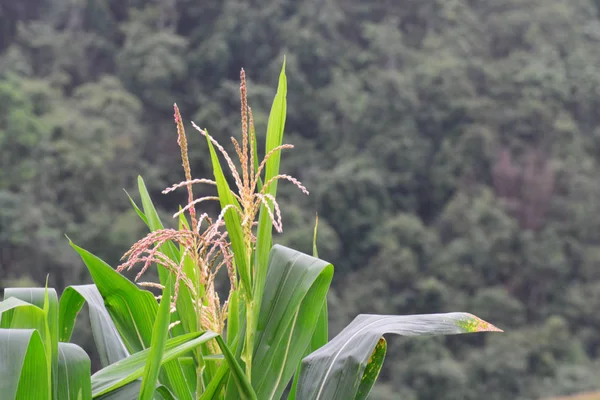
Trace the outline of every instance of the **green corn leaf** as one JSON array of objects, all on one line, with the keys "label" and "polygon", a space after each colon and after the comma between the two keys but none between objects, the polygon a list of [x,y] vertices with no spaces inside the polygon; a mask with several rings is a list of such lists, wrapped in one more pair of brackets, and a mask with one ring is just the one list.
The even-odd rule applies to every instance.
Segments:
[{"label": "green corn leaf", "polygon": [[[99,258],[71,242],[71,246],[78,252],[90,272],[98,290],[102,295],[107,309],[129,352],[133,354],[150,347],[153,324],[157,314],[158,305],[155,298],[149,291],[141,290]],[[187,381],[181,365],[175,359],[173,362],[165,364],[160,375],[160,381],[171,390],[182,400],[190,400],[194,389],[193,384]]]},{"label": "green corn leaf", "polygon": [[[296,394],[297,400],[343,400],[356,398],[367,366],[382,336],[388,332],[404,336],[446,335],[488,331],[500,331],[496,327],[468,313],[448,313],[442,314],[400,316],[372,315],[360,315],[339,334],[326,345],[303,359]],[[363,391],[363,397],[368,394]],[[376,352],[376,356],[383,356]]]},{"label": "green corn leaf", "polygon": [[132,206],[140,218],[145,224],[149,226],[149,222],[142,210],[141,210],[126,190],[125,192]]},{"label": "green corn leaf", "polygon": [[[8,329],[12,328],[14,329],[33,328],[38,330],[43,328],[45,321],[45,316],[43,311],[40,307],[14,297],[9,297],[0,303],[0,328]],[[15,308],[21,308],[19,313],[15,314]]]},{"label": "green corn leaf", "polygon": [[[46,354],[47,367],[51,372],[50,382],[47,384],[54,390],[56,389],[57,379],[55,372],[58,364],[58,297],[55,289],[37,288],[6,288],[4,294],[5,298],[13,297],[38,307],[42,312],[41,319],[39,313],[28,307],[20,307],[12,309],[8,314],[6,320],[3,314],[1,327],[17,329],[26,328],[36,329],[41,336]],[[56,398],[57,394],[55,392],[52,397]]]},{"label": "green corn leaf", "polygon": [[159,371],[166,342],[168,335],[168,329],[170,320],[171,286],[169,278],[163,292],[156,319],[154,324],[150,352],[147,361],[145,365],[144,374],[142,378],[142,385],[139,400],[151,400],[155,392]]},{"label": "green corn leaf", "polygon": [[257,396],[247,378],[243,370],[237,361],[236,358],[220,336],[215,338],[223,354],[231,372],[231,376],[236,383],[240,397],[238,398],[245,400],[256,400]]},{"label": "green corn leaf", "polygon": [[239,289],[233,289],[229,297],[228,309],[227,328],[227,335],[226,339],[229,346],[232,346],[234,339],[238,336],[240,327],[239,314],[239,305],[240,307],[239,296],[240,296]]},{"label": "green corn leaf", "polygon": [[47,400],[52,399],[52,389],[49,385],[50,372],[47,368],[47,360],[43,342],[38,329],[0,329],[0,392],[5,399],[28,400],[34,399]]},{"label": "green corn leaf", "polygon": [[259,399],[280,398],[293,375],[301,359],[311,342],[333,275],[333,266],[324,261],[276,244],[272,249],[269,261],[269,268],[262,306],[259,316],[254,357],[252,382]]},{"label": "green corn leaf", "polygon": [[[256,313],[260,310],[268,268],[268,261],[269,255],[272,245],[272,233],[273,229],[272,222],[267,211],[263,203],[260,208],[257,232],[255,263],[256,278],[254,284],[254,291],[256,299]],[[282,144],[286,115],[287,80],[285,73],[285,59],[281,71],[279,78],[278,88],[272,106],[268,121],[265,154]],[[267,162],[265,168],[265,184],[270,179],[279,174],[281,152],[279,151],[271,156]],[[275,180],[267,189],[267,193],[275,197],[277,192],[277,183]],[[253,320],[257,321],[258,317]]]},{"label": "green corn leaf", "polygon": [[156,392],[154,398],[156,400],[177,400],[175,396],[173,394],[168,388],[163,385],[159,385],[158,387],[157,385]]},{"label": "green corn leaf", "polygon": [[99,258],[71,242],[71,246],[78,252],[88,269],[98,289],[104,300],[105,305],[129,352],[133,353],[149,348],[151,340],[152,324],[156,316],[158,305],[156,300],[150,291],[141,290]]},{"label": "green corn leaf", "polygon": [[[238,335],[234,340],[230,348],[235,349],[235,357],[238,363],[242,363],[241,357],[244,346],[243,343],[246,333],[246,307],[244,302],[244,298],[240,295],[240,303],[238,317],[238,327],[239,325]],[[226,381],[225,396],[225,400],[236,400],[240,398],[238,391],[238,387],[234,379],[230,379],[230,372],[229,370]]]},{"label": "green corn leaf", "polygon": [[[142,377],[147,360],[150,353],[150,348],[136,353],[95,373],[92,377],[92,391],[94,398],[116,390]],[[196,332],[175,337],[167,340],[161,360],[161,365],[165,365],[188,353],[201,344],[206,342],[211,339],[215,338],[218,334],[211,332]],[[181,395],[174,393],[179,400]]]},{"label": "green corn leaf", "polygon": [[[285,57],[279,77],[277,92],[273,102],[268,121],[265,154],[266,154],[276,147],[281,145],[283,140],[284,128],[286,120],[287,98],[287,81],[285,71]],[[265,184],[270,179],[279,173],[279,168],[281,153],[277,151],[267,162],[265,168]],[[275,181],[268,187],[268,193],[275,194],[277,189],[277,182]]]},{"label": "green corn leaf", "polygon": [[59,307],[59,313],[60,341],[67,342],[70,340],[75,323],[76,318],[84,303],[88,303],[90,322],[94,339],[101,363],[103,367],[118,361],[130,355],[117,330],[105,306],[103,298],[94,284],[87,285],[76,285],[67,287],[60,298]]},{"label": "green corn leaf", "polygon": [[74,399],[88,400],[92,400],[91,387],[91,363],[88,355],[82,348],[74,344],[68,343],[59,343],[58,350],[58,361],[57,378],[58,382],[57,389],[57,399],[62,400],[76,400]]},{"label": "green corn leaf", "polygon": [[205,390],[200,397],[199,400],[207,400],[220,399],[222,391],[227,379],[229,371],[229,367],[227,363],[223,363],[219,368],[217,372],[213,378],[209,383]]}]

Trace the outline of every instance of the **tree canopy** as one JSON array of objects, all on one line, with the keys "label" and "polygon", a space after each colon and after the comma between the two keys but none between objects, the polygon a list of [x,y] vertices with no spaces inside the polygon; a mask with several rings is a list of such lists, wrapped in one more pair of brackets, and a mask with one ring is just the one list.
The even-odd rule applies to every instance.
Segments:
[{"label": "tree canopy", "polygon": [[[487,337],[390,340],[388,359],[372,399],[529,399],[599,389],[597,370],[600,365],[600,213],[600,1],[586,0],[263,0],[75,0],[0,0],[0,288],[27,279],[59,288],[88,279],[79,260],[69,247],[65,233],[114,264],[144,232],[123,190],[131,191],[137,175],[143,175],[167,220],[184,200],[176,194],[160,195],[164,186],[183,180],[171,107],[176,101],[183,114],[222,140],[239,131],[238,82],[240,67],[246,70],[259,141],[263,139],[275,80],[285,54],[289,87],[286,137],[297,148],[283,157],[282,171],[298,177],[312,193],[307,198],[282,185],[284,233],[275,240],[310,253],[315,213],[319,214],[319,255],[336,266],[330,309],[337,331],[357,313],[408,314],[466,310],[493,322],[507,333]],[[192,135],[189,147],[195,177],[210,173],[204,138]]]}]

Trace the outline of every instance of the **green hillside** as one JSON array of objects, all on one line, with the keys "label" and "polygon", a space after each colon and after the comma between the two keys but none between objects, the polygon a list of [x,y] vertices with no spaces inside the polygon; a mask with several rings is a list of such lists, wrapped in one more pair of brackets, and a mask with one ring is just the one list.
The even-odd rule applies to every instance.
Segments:
[{"label": "green hillside", "polygon": [[[0,287],[46,283],[58,290],[89,278],[77,255],[70,249],[65,234],[113,265],[145,231],[122,189],[134,194],[135,177],[142,174],[166,220],[187,199],[159,191],[183,179],[173,123],[173,102],[177,103],[184,117],[206,127],[222,144],[239,131],[239,71],[245,68],[259,141],[264,141],[266,121],[284,54],[288,79],[286,139],[297,148],[285,156],[281,171],[301,179],[311,196],[299,195],[293,186],[280,188],[284,231],[275,241],[311,253],[315,213],[319,215],[319,256],[336,266],[329,312],[335,334],[358,313],[403,314],[469,311],[505,330],[506,334],[409,340],[389,338],[387,359],[371,399],[438,400],[518,400],[546,398],[600,389],[600,83],[600,2],[591,0],[183,0],[0,0]],[[205,138],[189,135],[193,176],[209,176]],[[90,344],[89,334],[81,328],[78,341]]]}]

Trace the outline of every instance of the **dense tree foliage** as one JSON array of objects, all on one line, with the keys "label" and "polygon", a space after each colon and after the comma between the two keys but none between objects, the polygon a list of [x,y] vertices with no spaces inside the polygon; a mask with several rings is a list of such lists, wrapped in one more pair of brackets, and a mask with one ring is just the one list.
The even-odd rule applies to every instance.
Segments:
[{"label": "dense tree foliage", "polygon": [[[87,278],[75,254],[69,249],[64,233],[112,263],[144,232],[121,189],[130,189],[138,173],[145,177],[167,217],[183,200],[176,195],[160,195],[161,189],[182,179],[171,106],[176,101],[185,115],[222,140],[239,130],[238,79],[241,66],[250,77],[250,97],[259,134],[264,136],[274,81],[285,53],[289,80],[287,137],[297,148],[283,157],[283,170],[301,179],[312,193],[307,199],[283,186],[284,232],[277,240],[310,252],[315,211],[320,217],[319,255],[337,266],[330,313],[338,330],[358,312],[400,314],[468,310],[508,331],[503,335],[390,341],[389,356],[373,399],[530,399],[598,388],[597,370],[600,359],[600,235],[600,31],[597,0],[323,0],[319,1],[165,0],[0,0],[0,287],[28,279],[60,288]],[[194,176],[207,175],[209,161],[202,137],[190,137]]]}]

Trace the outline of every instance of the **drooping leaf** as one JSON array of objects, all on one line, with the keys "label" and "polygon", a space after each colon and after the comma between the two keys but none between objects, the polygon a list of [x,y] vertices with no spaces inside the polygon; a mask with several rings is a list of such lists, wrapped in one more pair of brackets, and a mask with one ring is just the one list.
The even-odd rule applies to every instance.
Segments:
[{"label": "drooping leaf", "polygon": [[60,340],[67,343],[71,337],[77,315],[80,311],[84,303],[87,302],[89,309],[89,315],[92,332],[100,360],[103,367],[120,360],[130,355],[117,330],[105,306],[101,295],[94,284],[87,285],[77,285],[67,287],[60,298],[59,307],[59,312]]},{"label": "drooping leaf", "polygon": [[404,336],[447,335],[488,331],[500,331],[496,327],[468,313],[437,314],[401,316],[371,315],[360,315],[339,334],[326,345],[303,359],[296,394],[296,399],[301,400],[339,400],[356,398],[367,365],[377,345],[384,334],[392,333]]}]

